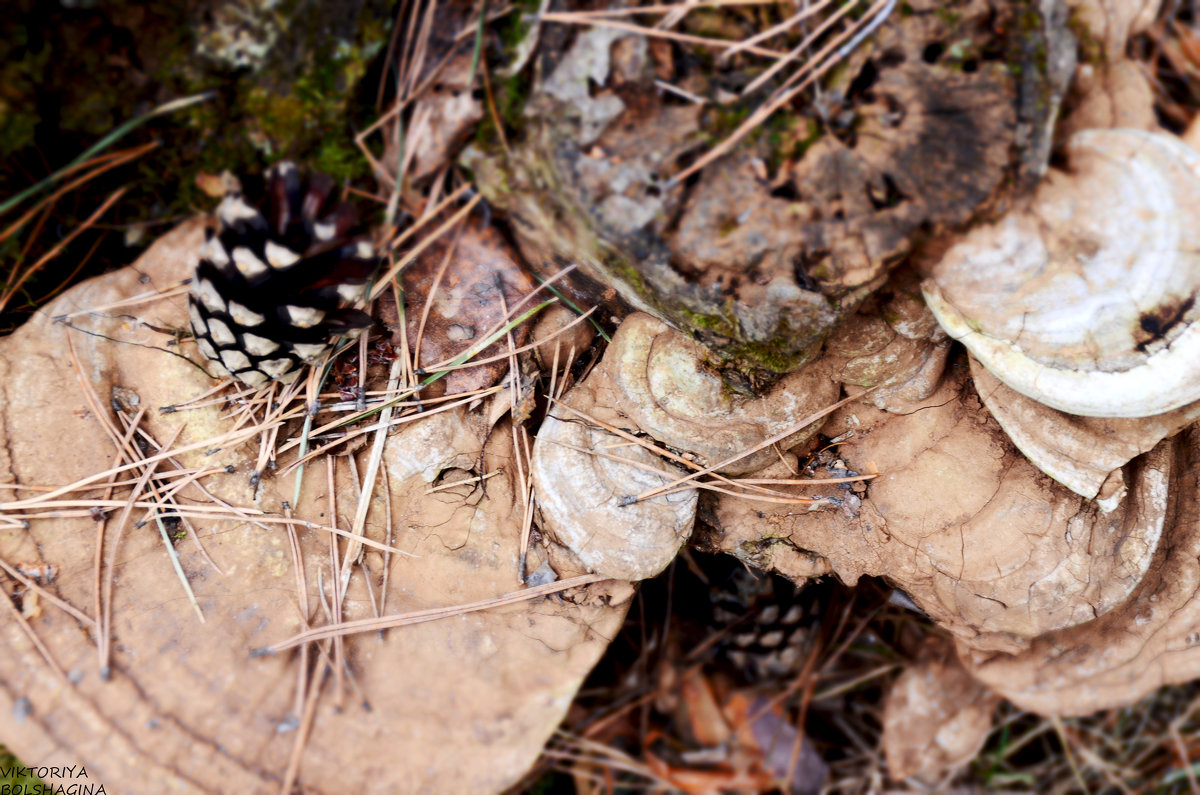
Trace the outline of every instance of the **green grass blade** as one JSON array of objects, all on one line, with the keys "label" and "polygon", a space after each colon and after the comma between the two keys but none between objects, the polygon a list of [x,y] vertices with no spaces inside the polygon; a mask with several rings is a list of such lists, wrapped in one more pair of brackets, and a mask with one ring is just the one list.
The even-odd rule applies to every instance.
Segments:
[{"label": "green grass blade", "polygon": [[67,170],[90,159],[103,151],[125,135],[150,119],[205,101],[215,96],[215,92],[207,92],[165,103],[147,113],[123,123],[64,167],[58,171],[0,204],[0,216],[28,198],[48,188],[61,179]]}]

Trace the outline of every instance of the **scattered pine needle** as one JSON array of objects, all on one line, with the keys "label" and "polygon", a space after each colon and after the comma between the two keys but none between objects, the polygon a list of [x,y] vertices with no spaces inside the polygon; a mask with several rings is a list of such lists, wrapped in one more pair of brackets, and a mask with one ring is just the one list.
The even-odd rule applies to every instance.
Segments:
[{"label": "scattered pine needle", "polygon": [[323,639],[422,623],[527,601],[570,589],[608,580],[603,575],[587,574],[544,585],[528,588],[487,599],[452,606],[428,609],[377,618],[366,618],[302,632],[284,641],[256,651],[256,655],[277,653],[301,644]]}]

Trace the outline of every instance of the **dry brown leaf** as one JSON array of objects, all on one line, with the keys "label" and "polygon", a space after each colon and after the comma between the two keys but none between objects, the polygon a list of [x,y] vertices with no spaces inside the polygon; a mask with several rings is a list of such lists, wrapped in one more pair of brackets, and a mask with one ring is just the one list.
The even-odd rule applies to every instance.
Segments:
[{"label": "dry brown leaf", "polygon": [[958,661],[951,643],[932,636],[920,653],[918,662],[910,667],[891,685],[884,703],[882,743],[890,778],[896,781],[915,776],[930,784],[951,774],[975,758],[991,730],[993,713],[1000,700],[969,674]]},{"label": "dry brown leaf", "polygon": [[[115,558],[112,680],[101,681],[92,633],[46,600],[30,625],[68,674],[63,680],[44,664],[9,614],[0,615],[0,683],[0,731],[12,752],[41,764],[85,764],[93,779],[132,791],[213,791],[278,789],[298,737],[308,733],[299,757],[298,784],[306,789],[498,791],[524,773],[562,717],[576,688],[619,625],[632,592],[594,585],[580,592],[342,640],[349,667],[326,678],[313,653],[251,657],[251,649],[283,641],[302,630],[287,531],[278,523],[192,520],[216,571],[188,535],[175,545],[207,622],[198,623],[153,526],[127,527]],[[118,384],[150,408],[143,426],[158,440],[187,424],[178,444],[200,443],[199,449],[177,456],[186,464],[232,468],[204,479],[213,494],[279,522],[282,500],[292,500],[292,479],[266,476],[257,490],[250,485],[258,444],[202,444],[230,426],[219,405],[167,414],[155,407],[179,404],[210,389],[213,383],[178,354],[168,330],[185,324],[184,297],[177,294],[114,313],[85,311],[109,303],[186,276],[203,229],[190,222],[153,245],[135,266],[78,286],[0,344],[1,481],[45,485],[65,484],[111,467],[114,451],[83,396],[65,351],[70,334],[90,384],[103,396]],[[484,457],[486,406],[473,413],[461,407],[429,425],[417,423],[389,438],[384,457],[392,494],[376,486],[365,541],[391,544],[418,557],[365,552],[366,569],[355,569],[340,609],[346,620],[374,615],[384,571],[390,564],[387,613],[460,604],[516,590],[522,500],[515,498],[509,429],[504,422],[489,439]],[[91,614],[96,524],[84,508],[80,515],[31,520],[29,528],[0,527],[0,559],[58,567],[53,593]],[[330,517],[325,464],[309,464],[296,516],[320,526],[354,514],[356,489],[343,458],[335,479],[339,515]],[[318,581],[330,597],[329,544],[325,532],[297,527],[307,583],[304,614],[320,625]],[[490,474],[486,493],[471,485],[429,492],[430,479],[453,480],[481,465]],[[313,666],[319,688],[308,720],[295,685]],[[77,331],[53,322],[52,316],[74,311]],[[384,500],[389,498],[393,525],[386,530]],[[210,505],[201,495],[191,492],[187,504]],[[31,709],[13,710],[17,693]],[[6,491],[4,501],[30,494]]]},{"label": "dry brown leaf", "polygon": [[[495,227],[485,225],[476,218],[469,219],[428,248],[401,275],[404,293],[408,344],[414,350],[420,338],[419,366],[427,367],[450,360],[479,343],[502,325],[516,306],[534,290],[534,283]],[[453,371],[443,378],[445,394],[459,394],[494,385],[510,366],[506,358],[494,362]],[[508,350],[507,341],[502,338],[477,354],[476,359],[493,357]],[[530,324],[522,324],[512,331],[514,346],[523,345],[528,337]],[[548,297],[539,296],[523,304],[517,314],[528,310]],[[399,345],[400,334],[394,334],[394,343]]]}]

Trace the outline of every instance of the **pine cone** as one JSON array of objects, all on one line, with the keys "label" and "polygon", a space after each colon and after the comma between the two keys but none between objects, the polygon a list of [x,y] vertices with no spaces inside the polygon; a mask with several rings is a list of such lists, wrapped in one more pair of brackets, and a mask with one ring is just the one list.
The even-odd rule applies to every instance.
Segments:
[{"label": "pine cone", "polygon": [[250,387],[260,387],[274,379],[286,384],[297,379],[304,366],[319,361],[339,337],[357,334],[371,325],[371,317],[353,305],[364,300],[368,282],[380,263],[369,241],[348,239],[357,222],[351,206],[330,200],[335,184],[329,176],[315,175],[304,184],[294,164],[280,161],[267,172],[267,218],[244,200],[240,188],[231,186],[216,211],[216,229],[209,227],[189,296],[189,314],[197,346],[220,377],[230,374]]}]

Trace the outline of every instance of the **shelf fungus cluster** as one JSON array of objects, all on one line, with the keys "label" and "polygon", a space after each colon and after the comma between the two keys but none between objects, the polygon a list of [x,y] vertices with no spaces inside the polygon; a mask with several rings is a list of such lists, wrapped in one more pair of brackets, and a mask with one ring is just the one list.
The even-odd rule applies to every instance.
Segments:
[{"label": "shelf fungus cluster", "polygon": [[973,356],[982,399],[1019,448],[1044,472],[1078,493],[1111,507],[1126,490],[1116,473],[1127,462],[1200,417],[1200,306],[1195,305],[1200,283],[1200,154],[1171,135],[1133,130],[1091,130],[1076,134],[1067,145],[1070,171],[1051,171],[1029,204],[996,223],[977,228],[950,249],[929,275],[924,288],[930,307],[950,336],[963,342]]},{"label": "shelf fungus cluster", "polygon": [[[571,551],[587,569],[619,579],[640,580],[661,572],[691,535],[697,506],[696,490],[688,487],[641,500],[637,496],[666,485],[696,469],[715,466],[720,473],[737,474],[759,468],[780,456],[773,447],[733,462],[738,455],[798,424],[836,400],[839,389],[824,366],[814,365],[782,380],[764,397],[745,397],[735,394],[709,364],[707,350],[661,321],[636,313],[624,320],[600,364],[552,410],[538,434],[533,454],[532,476],[544,526],[556,542]],[[812,423],[786,438],[783,447],[804,443],[817,432],[820,423]],[[636,442],[639,437],[652,443],[676,464]]]},{"label": "shelf fungus cluster", "polygon": [[[822,432],[846,436],[837,453],[855,469],[878,468],[858,512],[822,511],[804,514],[720,497],[709,528],[693,542],[795,576],[826,568],[850,583],[865,575],[886,577],[955,638],[962,663],[989,687],[1027,708],[1049,714],[1077,714],[1130,703],[1159,685],[1200,675],[1200,607],[1193,598],[1200,586],[1197,454],[1200,450],[1200,335],[1195,298],[1200,287],[1200,155],[1169,135],[1133,130],[1095,130],[1077,134],[1067,143],[1067,169],[1051,171],[1033,194],[995,222],[979,224],[922,269],[925,302],[911,317],[935,318],[950,339],[961,341],[970,353],[960,365],[945,368],[946,357],[929,357],[947,338],[928,335],[925,358],[911,358],[908,375],[887,382],[931,386],[879,398],[882,387],[831,415]],[[842,357],[838,371],[847,387],[871,385],[869,365],[889,361],[888,322],[910,330],[920,326],[898,320],[894,303],[907,295],[899,272],[889,281],[890,298],[834,331],[821,361]]]}]

